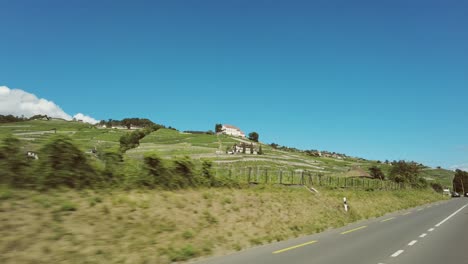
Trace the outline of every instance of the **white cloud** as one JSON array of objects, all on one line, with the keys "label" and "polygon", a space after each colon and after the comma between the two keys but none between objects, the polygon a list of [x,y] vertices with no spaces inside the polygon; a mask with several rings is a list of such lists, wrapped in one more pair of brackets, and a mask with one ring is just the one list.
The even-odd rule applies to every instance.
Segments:
[{"label": "white cloud", "polygon": [[85,115],[81,113],[79,113],[73,116],[76,120],[81,120],[86,123],[94,124],[99,123],[99,121],[89,116]]},{"label": "white cloud", "polygon": [[[62,118],[66,120],[72,120],[72,116],[66,113],[57,105],[53,102],[45,99],[36,97],[35,95],[19,89],[11,89],[5,86],[0,86],[0,114],[5,115],[9,115],[31,117],[31,116],[40,114],[58,118]],[[78,113],[74,117],[83,121],[94,124],[98,122],[98,121],[91,117]]]},{"label": "white cloud", "polygon": [[468,163],[466,163],[464,164],[454,165],[449,168],[452,170],[454,170],[459,169],[464,171],[468,171]]}]

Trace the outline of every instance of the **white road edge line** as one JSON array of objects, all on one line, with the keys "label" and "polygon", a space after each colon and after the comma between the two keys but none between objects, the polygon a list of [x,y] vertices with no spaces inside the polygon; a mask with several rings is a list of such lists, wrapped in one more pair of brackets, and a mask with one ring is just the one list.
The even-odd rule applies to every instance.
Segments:
[{"label": "white road edge line", "polygon": [[428,232],[430,232],[434,231],[434,228],[430,228],[429,230],[428,228]]},{"label": "white road edge line", "polygon": [[408,246],[412,246],[417,243],[417,240],[415,240],[411,241],[408,245]]},{"label": "white road edge line", "polygon": [[392,253],[391,257],[396,257],[400,255],[400,254],[404,252],[404,250],[400,250],[396,251],[393,255]]},{"label": "white road edge line", "polygon": [[422,234],[418,237],[423,238],[428,235],[425,233],[424,233]]},{"label": "white road edge line", "polygon": [[438,227],[448,220],[462,210],[466,207],[468,206],[468,204],[465,205],[453,213],[443,220],[434,226],[437,227]]}]

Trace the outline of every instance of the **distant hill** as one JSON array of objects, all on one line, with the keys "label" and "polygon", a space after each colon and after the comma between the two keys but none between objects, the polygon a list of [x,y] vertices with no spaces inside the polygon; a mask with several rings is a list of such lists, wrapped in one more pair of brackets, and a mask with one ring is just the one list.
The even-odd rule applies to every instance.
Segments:
[{"label": "distant hill", "polygon": [[[170,158],[174,156],[188,156],[195,160],[206,159],[212,160],[218,168],[237,168],[254,167],[278,169],[287,171],[300,170],[305,170],[326,175],[333,175],[349,177],[356,176],[369,176],[368,169],[373,166],[380,167],[387,175],[392,165],[383,163],[345,156],[329,157],[318,157],[304,151],[291,151],[286,148],[279,149],[266,144],[252,142],[246,139],[238,138],[225,135],[180,132],[173,129],[162,128],[141,139],[138,147],[128,150],[125,154],[128,158],[141,159],[145,153],[157,151],[162,157]],[[88,152],[92,149],[100,151],[119,148],[119,140],[121,136],[132,131],[127,129],[119,129],[105,128],[99,125],[94,126],[86,123],[50,119],[52,120],[33,120],[4,123],[0,124],[0,139],[9,134],[13,134],[25,143],[25,151],[36,150],[51,136],[55,133],[69,135],[81,149]],[[421,174],[429,181],[439,182],[445,186],[450,186],[455,173],[450,170],[425,168]],[[257,155],[246,153],[226,154],[227,150],[232,149],[233,144],[258,144],[256,148],[261,146],[264,155]]]}]

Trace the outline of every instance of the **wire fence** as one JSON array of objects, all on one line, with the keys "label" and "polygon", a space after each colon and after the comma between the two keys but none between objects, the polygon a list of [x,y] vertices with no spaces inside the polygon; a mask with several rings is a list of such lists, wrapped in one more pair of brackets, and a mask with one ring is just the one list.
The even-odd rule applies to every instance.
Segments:
[{"label": "wire fence", "polygon": [[330,175],[324,175],[320,173],[306,170],[290,170],[255,167],[234,167],[228,168],[224,167],[216,168],[216,177],[225,177],[238,182],[252,184],[270,184],[293,185],[303,185],[311,187],[318,186],[359,189],[397,190],[406,187],[402,184],[387,180],[375,179],[363,176],[347,177],[342,177]]}]

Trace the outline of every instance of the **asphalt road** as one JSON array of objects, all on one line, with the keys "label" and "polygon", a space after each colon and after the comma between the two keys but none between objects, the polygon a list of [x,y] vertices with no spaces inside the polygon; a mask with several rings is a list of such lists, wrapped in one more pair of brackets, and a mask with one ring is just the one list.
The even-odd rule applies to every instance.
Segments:
[{"label": "asphalt road", "polygon": [[362,264],[413,264],[420,263],[429,264],[452,263],[468,263],[468,198],[462,197],[389,214],[379,218],[359,222],[340,228],[313,235],[257,247],[225,256],[216,257],[197,262],[197,264],[297,264],[334,264],[339,263]]}]

